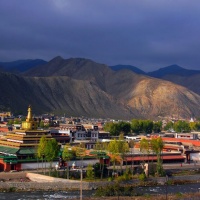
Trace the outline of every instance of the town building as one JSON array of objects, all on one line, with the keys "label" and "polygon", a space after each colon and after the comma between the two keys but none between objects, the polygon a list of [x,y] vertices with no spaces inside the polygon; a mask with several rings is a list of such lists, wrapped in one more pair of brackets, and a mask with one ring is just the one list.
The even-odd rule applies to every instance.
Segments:
[{"label": "town building", "polygon": [[0,121],[4,121],[5,118],[10,118],[11,116],[11,112],[0,112]]},{"label": "town building", "polygon": [[34,161],[37,147],[39,143],[41,137],[45,135],[47,139],[49,139],[53,137],[50,135],[48,130],[39,130],[37,129],[38,125],[38,122],[33,119],[31,106],[29,106],[26,121],[23,121],[22,124],[21,129],[18,129],[13,132],[9,132],[5,137],[0,139],[0,170],[2,171],[19,170],[23,169],[26,164],[27,166],[28,162],[30,162]]}]

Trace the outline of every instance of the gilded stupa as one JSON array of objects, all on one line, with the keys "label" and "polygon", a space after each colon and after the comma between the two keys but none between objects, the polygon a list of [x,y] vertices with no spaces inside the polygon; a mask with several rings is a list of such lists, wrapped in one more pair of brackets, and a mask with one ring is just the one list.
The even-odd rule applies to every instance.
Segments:
[{"label": "gilded stupa", "polygon": [[17,148],[15,147],[22,148],[34,148],[38,145],[40,138],[44,135],[46,135],[47,138],[51,138],[51,135],[49,134],[49,130],[38,130],[38,122],[33,119],[32,116],[32,110],[30,105],[28,108],[28,113],[25,121],[22,122],[22,126],[21,129],[17,130],[15,130],[15,132],[8,133],[6,136],[6,139],[2,140],[0,140],[0,147],[1,145],[11,147]]},{"label": "gilded stupa", "polygon": [[36,130],[38,126],[38,122],[33,120],[32,115],[32,110],[30,104],[28,108],[28,112],[27,116],[26,121],[23,121],[22,124],[22,128],[20,129],[25,130]]}]

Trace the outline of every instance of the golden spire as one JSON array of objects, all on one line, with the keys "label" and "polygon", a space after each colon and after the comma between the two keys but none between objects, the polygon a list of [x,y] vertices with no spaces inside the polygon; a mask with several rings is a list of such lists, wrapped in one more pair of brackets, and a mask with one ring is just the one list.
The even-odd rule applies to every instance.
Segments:
[{"label": "golden spire", "polygon": [[28,112],[27,116],[26,121],[23,121],[22,124],[22,130],[36,130],[38,126],[38,122],[33,120],[32,115],[32,110],[30,104],[28,108]]},{"label": "golden spire", "polygon": [[31,106],[29,104],[27,117],[26,120],[26,122],[31,122],[32,120],[32,113]]}]

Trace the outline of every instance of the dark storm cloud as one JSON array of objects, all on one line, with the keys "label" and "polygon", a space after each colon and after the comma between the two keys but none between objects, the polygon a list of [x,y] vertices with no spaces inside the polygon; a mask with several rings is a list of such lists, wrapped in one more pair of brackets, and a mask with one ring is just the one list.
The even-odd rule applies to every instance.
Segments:
[{"label": "dark storm cloud", "polygon": [[178,64],[187,68],[200,69],[200,58],[199,54],[200,46],[200,15],[199,11],[200,5],[200,0],[123,0],[33,0],[0,0],[0,61],[9,61],[18,59],[39,58],[49,60],[58,55],[64,58],[75,57],[83,57],[92,59],[99,62],[111,65],[118,64],[129,64],[137,66],[146,71],[150,71],[156,68],[162,67],[173,64]]}]

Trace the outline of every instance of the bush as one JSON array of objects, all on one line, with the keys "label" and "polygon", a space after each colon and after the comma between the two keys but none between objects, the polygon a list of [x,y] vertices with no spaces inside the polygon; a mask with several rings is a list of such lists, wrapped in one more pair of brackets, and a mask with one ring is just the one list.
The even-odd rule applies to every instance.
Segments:
[{"label": "bush", "polygon": [[10,187],[8,190],[8,192],[15,192],[16,191],[16,187]]},{"label": "bush", "polygon": [[87,171],[86,174],[87,178],[91,180],[92,179],[94,179],[94,173],[92,165],[89,164],[87,167]]},{"label": "bush", "polygon": [[144,182],[147,178],[145,174],[146,173],[143,173],[138,176],[138,177],[140,181]]},{"label": "bush", "polygon": [[108,180],[109,181],[113,181],[115,179],[113,177],[109,177]]},{"label": "bush", "polygon": [[180,192],[178,192],[177,194],[176,192],[176,197],[180,198],[184,195]]},{"label": "bush", "polygon": [[136,194],[133,186],[120,186],[118,183],[116,184],[105,187],[99,187],[96,192],[95,195],[96,196],[100,197],[101,196],[134,196],[138,195]]},{"label": "bush", "polygon": [[58,172],[58,171],[54,169],[53,171],[50,171],[50,176],[55,177],[59,177]]},{"label": "bush", "polygon": [[132,173],[128,167],[123,174],[124,175],[122,175],[118,177],[117,178],[118,181],[124,181],[129,180],[133,178],[132,175]]},{"label": "bush", "polygon": [[106,177],[108,173],[108,170],[106,165],[100,165],[100,163],[95,163],[97,164],[93,165],[94,173],[94,177],[99,178],[101,177],[102,169],[103,167],[103,177]]}]

